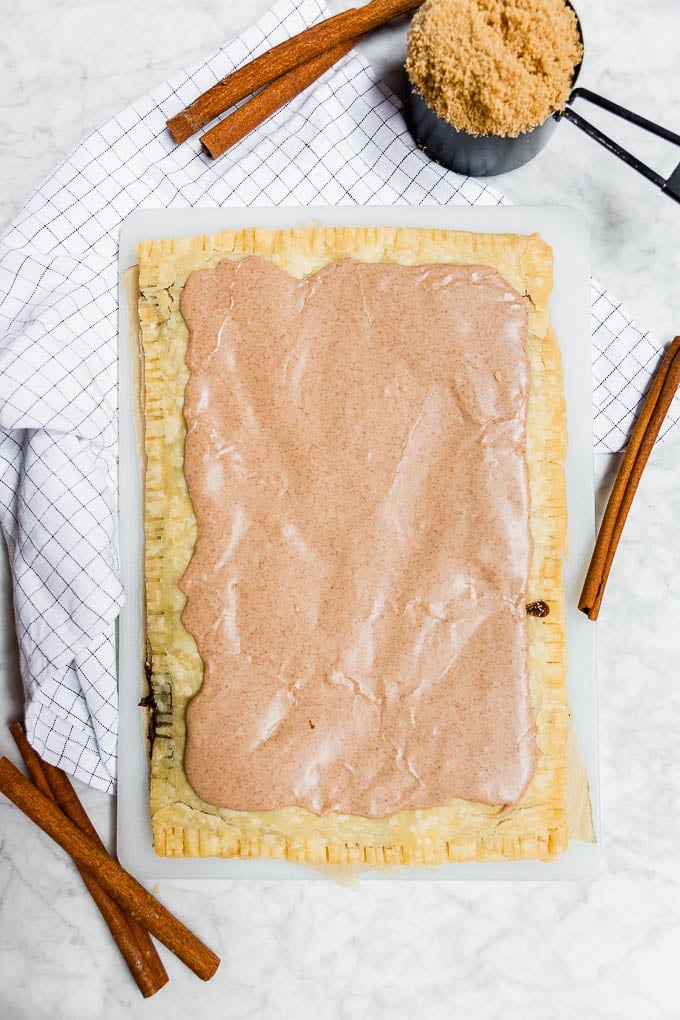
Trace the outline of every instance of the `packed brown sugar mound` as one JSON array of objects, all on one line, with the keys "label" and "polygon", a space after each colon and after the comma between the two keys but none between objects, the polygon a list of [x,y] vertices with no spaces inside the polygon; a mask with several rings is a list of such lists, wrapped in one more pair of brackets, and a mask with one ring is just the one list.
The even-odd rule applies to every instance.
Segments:
[{"label": "packed brown sugar mound", "polygon": [[409,34],[406,67],[410,80],[432,109],[456,128],[472,134],[515,136],[540,124],[553,112],[563,109],[570,91],[574,69],[581,59],[582,49],[575,13],[560,0],[427,0],[413,18]]}]

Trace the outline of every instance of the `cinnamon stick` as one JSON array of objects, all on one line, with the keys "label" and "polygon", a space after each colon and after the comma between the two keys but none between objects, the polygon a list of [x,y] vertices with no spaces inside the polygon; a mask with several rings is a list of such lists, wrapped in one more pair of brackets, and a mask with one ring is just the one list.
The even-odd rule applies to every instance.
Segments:
[{"label": "cinnamon stick", "polygon": [[176,142],[181,143],[236,103],[292,69],[349,40],[364,34],[397,17],[408,13],[419,7],[423,0],[373,0],[363,7],[350,9],[333,16],[274,47],[215,84],[181,112],[167,121],[167,126]]},{"label": "cinnamon stick", "polygon": [[[118,905],[98,884],[91,874],[83,868],[78,868],[83,881],[100,911],[127,965],[143,996],[150,997],[168,982],[168,975],[148,933],[141,924],[122,910]],[[32,780],[41,792],[55,802],[74,823],[104,850],[104,846],[67,776],[58,768],[43,761],[29,743],[20,723],[13,723],[9,728]]]},{"label": "cinnamon stick", "polygon": [[201,143],[205,151],[213,158],[219,157],[316,80],[360,41],[361,37],[348,40],[282,75],[261,90],[201,137]]},{"label": "cinnamon stick", "polygon": [[161,904],[155,898],[73,822],[6,758],[0,759],[0,790],[36,824],[71,856],[75,863],[89,872],[100,886],[122,907],[140,921],[149,932],[157,938],[203,980],[211,979],[220,964],[219,958]]},{"label": "cinnamon stick", "polygon": [[607,505],[578,606],[592,621],[598,617],[605,588],[619,541],[643,471],[680,381],[680,336],[676,336],[670,345],[659,365],[651,387],[633,430]]}]

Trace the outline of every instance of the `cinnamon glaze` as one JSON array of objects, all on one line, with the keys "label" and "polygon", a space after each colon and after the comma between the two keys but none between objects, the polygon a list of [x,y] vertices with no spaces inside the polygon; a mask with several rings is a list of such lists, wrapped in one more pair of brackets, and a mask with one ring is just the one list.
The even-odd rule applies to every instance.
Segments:
[{"label": "cinnamon glaze", "polygon": [[534,771],[536,751],[527,677],[526,593],[531,547],[525,425],[529,375],[526,350],[527,318],[523,300],[495,270],[478,266],[369,264],[341,260],[300,281],[256,256],[192,273],[184,287],[181,310],[189,329],[185,472],[198,527],[196,550],[180,585],[188,599],[182,621],[196,640],[204,665],[204,685],[188,706],[185,772],[198,795],[211,804],[238,810],[266,810],[290,805],[374,817],[447,803],[456,797],[496,804],[516,802]]}]

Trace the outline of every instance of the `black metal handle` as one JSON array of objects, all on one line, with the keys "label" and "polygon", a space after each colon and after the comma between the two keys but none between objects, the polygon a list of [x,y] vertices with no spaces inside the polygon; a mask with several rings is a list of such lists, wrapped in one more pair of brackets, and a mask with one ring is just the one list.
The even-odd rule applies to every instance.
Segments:
[{"label": "black metal handle", "polygon": [[562,117],[575,125],[600,144],[649,180],[675,201],[680,203],[680,163],[667,179],[663,177],[570,108],[575,99],[582,98],[633,124],[674,144],[680,146],[680,135],[652,122],[585,88],[579,87],[573,90],[567,101],[568,105],[562,113],[555,115],[558,119]]}]

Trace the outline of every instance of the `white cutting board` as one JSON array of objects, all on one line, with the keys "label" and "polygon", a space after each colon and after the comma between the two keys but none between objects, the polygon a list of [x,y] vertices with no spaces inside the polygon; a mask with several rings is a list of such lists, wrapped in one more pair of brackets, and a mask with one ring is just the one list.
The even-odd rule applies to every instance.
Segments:
[{"label": "white cutting board", "polygon": [[[596,831],[600,835],[597,769],[596,628],[576,607],[594,540],[594,504],[591,348],[589,317],[589,244],[587,223],[576,211],[562,207],[337,207],[140,210],[126,219],[120,231],[119,271],[136,263],[135,243],[144,239],[190,235],[256,226],[274,228],[293,227],[315,221],[330,225],[431,227],[502,233],[538,233],[554,248],[555,278],[550,315],[561,344],[568,414],[569,444],[567,471],[570,553],[566,569],[569,696],[578,739],[589,777]],[[118,663],[120,711],[117,855],[125,867],[141,878],[322,878],[306,867],[286,861],[160,858],[153,852],[148,803],[148,768],[139,700],[143,673],[142,614],[142,506],[141,469],[133,408],[133,383],[128,331],[129,311],[122,287],[120,291],[120,429],[120,553],[126,603],[119,620]],[[574,842],[558,860],[549,864],[538,861],[450,864],[434,868],[410,868],[384,874],[371,872],[361,879],[459,879],[558,880],[582,878],[593,871],[599,859],[599,846]]]}]

